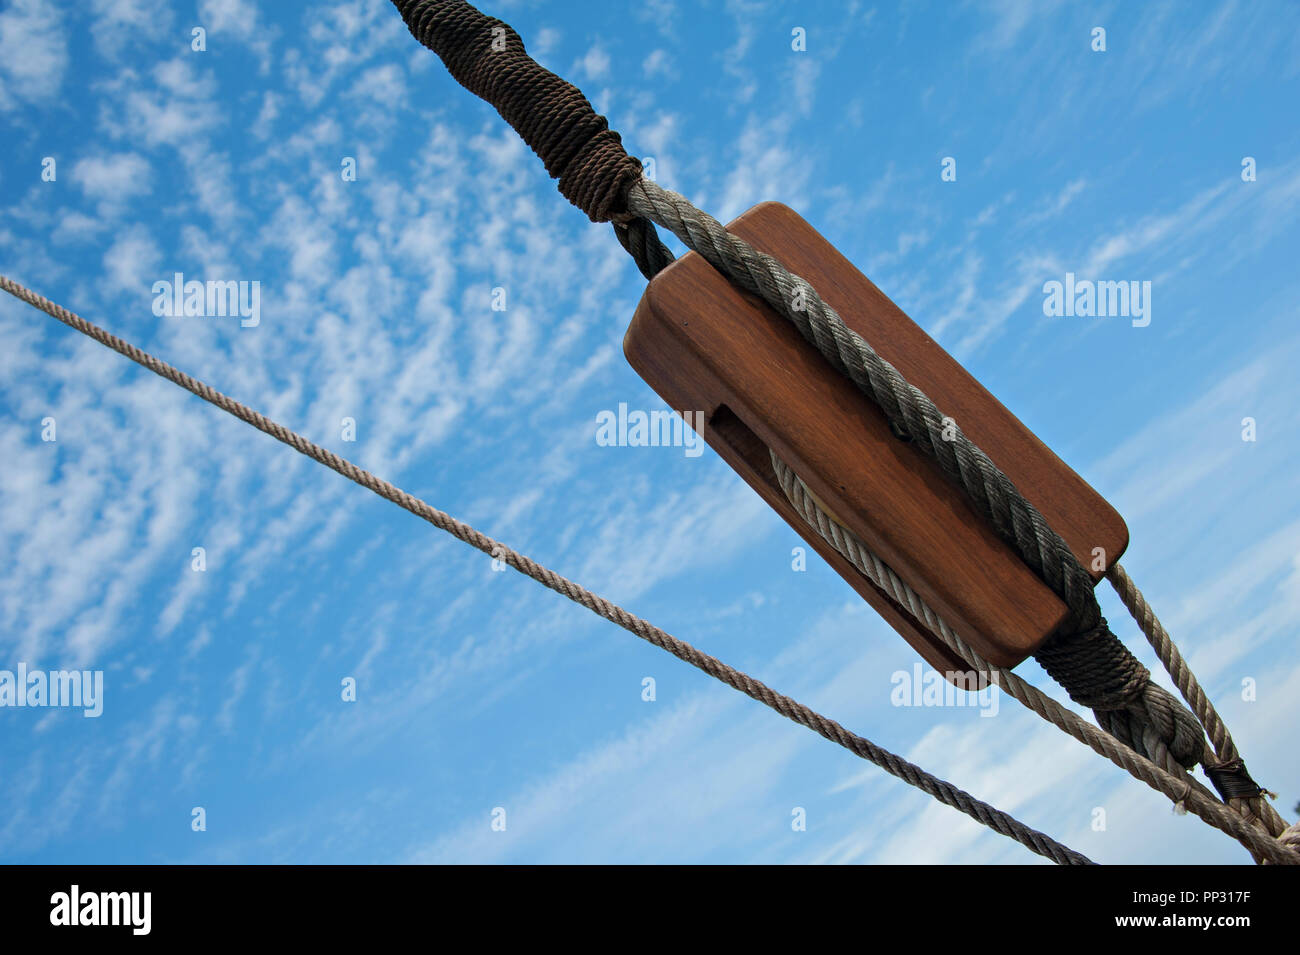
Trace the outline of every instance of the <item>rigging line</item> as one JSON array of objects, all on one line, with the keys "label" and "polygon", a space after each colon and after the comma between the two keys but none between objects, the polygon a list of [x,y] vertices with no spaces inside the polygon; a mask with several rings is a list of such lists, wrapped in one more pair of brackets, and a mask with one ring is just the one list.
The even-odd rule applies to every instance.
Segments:
[{"label": "rigging line", "polygon": [[1107,579],[1145,636],[1172,680],[1205,729],[1214,751],[1202,760],[1206,772],[1212,779],[1225,768],[1246,777],[1249,786],[1238,786],[1236,778],[1230,777],[1219,784],[1226,802],[1245,818],[1253,822],[1272,836],[1280,838],[1288,828],[1286,822],[1268,800],[1269,793],[1254,783],[1246,772],[1232,736],[1171,637],[1159,620],[1136,584],[1118,561],[1107,570]]},{"label": "rigging line", "polygon": [[657,627],[376,476],[90,322],[1,274],[0,289],[252,426],[482,552],[504,562],[529,577],[779,713],[844,748],[1038,854],[1059,864],[1090,865],[1090,859],[857,734]]},{"label": "rigging line", "polygon": [[1300,864],[1300,854],[1287,848],[1300,842],[1280,838],[1286,822],[1275,832],[1262,831],[1248,819],[1214,799],[1211,793],[1184,772],[1173,775],[1047,696],[1007,668],[992,665],[968,645],[936,611],[867,546],[865,542],[824,509],[793,469],[770,448],[769,453],[778,484],[796,510],[835,550],[970,665],[1026,707],[1164,795],[1244,845],[1257,860],[1264,859],[1277,864]]}]

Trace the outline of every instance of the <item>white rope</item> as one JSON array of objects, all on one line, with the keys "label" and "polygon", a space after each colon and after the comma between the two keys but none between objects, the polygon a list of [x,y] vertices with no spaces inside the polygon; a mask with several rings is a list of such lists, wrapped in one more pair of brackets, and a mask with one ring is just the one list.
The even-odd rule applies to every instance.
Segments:
[{"label": "white rope", "polygon": [[840,724],[671,635],[643,619],[389,483],[250,408],[12,280],[0,274],[0,289],[36,308],[336,472],[569,599],[835,743],[950,806],[1058,864],[1092,865],[1088,858],[975,797],[851,731]]}]

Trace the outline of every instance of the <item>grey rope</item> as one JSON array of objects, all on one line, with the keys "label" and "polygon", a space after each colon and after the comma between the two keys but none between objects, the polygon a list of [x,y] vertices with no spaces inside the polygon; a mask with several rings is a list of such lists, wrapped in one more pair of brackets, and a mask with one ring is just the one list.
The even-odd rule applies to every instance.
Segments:
[{"label": "grey rope", "polygon": [[1298,853],[1300,853],[1300,821],[1287,827],[1278,837],[1278,841],[1292,848]]},{"label": "grey rope", "polygon": [[653,279],[656,274],[674,261],[674,256],[661,241],[652,224],[643,218],[627,216],[621,217],[615,216],[613,222],[616,238],[633,259],[644,277],[648,280]]},{"label": "grey rope", "polygon": [[779,485],[796,510],[832,547],[974,669],[1044,719],[1107,758],[1138,779],[1245,845],[1255,858],[1281,864],[1300,864],[1300,853],[1285,847],[1216,800],[1211,793],[1182,770],[1171,774],[1079,717],[1008,669],[992,665],[962,639],[941,616],[858,537],[827,513],[788,464],[769,448],[770,457]]},{"label": "grey rope", "polygon": [[1058,864],[1083,865],[1092,864],[1088,858],[906,760],[847,730],[841,725],[705,653],[544,566],[333,453],[12,280],[0,274],[1,289],[323,465],[534,580],[805,727],[999,833]]},{"label": "grey rope", "polygon": [[1266,798],[1269,794],[1249,777],[1229,731],[1170,636],[1137,586],[1120,563],[1116,562],[1107,572],[1107,578],[1145,636],[1181,694],[1204,728],[1213,750],[1205,754],[1202,760],[1206,773],[1224,800],[1246,819],[1253,822],[1273,837],[1281,837],[1288,825]]},{"label": "grey rope", "polygon": [[1076,702],[1093,709],[1100,726],[1135,750],[1173,773],[1195,766],[1205,751],[1202,732],[1194,716],[1170,694],[1150,681],[1150,674],[1108,629],[1096,599],[1092,578],[1044,518],[988,456],[956,428],[955,440],[944,439],[944,415],[925,394],[911,384],[841,319],[808,282],[734,235],[683,197],[643,178],[633,183],[627,195],[628,211],[666,227],[737,286],[756,294],[793,323],[821,354],[882,408],[892,427],[934,458],[941,470],[963,488],[978,510],[1066,605],[1071,618],[1035,657]]}]

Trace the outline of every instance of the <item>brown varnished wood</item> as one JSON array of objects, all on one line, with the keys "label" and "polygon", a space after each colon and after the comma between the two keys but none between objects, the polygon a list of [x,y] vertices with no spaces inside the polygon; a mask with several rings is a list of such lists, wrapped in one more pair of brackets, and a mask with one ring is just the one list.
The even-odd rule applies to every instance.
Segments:
[{"label": "brown varnished wood", "polygon": [[[704,412],[704,439],[932,665],[944,672],[960,672],[967,667],[821,539],[790,505],[776,482],[765,448],[775,449],[842,523],[858,535],[988,660],[1012,667],[1034,651],[1062,622],[1066,609],[919,450],[893,436],[881,411],[805,342],[794,327],[755,297],[739,292],[693,252],[654,277],[641,300],[623,345],[630,364],[673,409]],[[1101,548],[1109,567],[1126,549],[1129,532],[1117,512],[794,211],[777,203],[763,203],[740,216],[727,228],[808,280],[847,323],[923,392],[1005,471],[1099,581],[1105,570],[1094,568],[1094,548]]]}]

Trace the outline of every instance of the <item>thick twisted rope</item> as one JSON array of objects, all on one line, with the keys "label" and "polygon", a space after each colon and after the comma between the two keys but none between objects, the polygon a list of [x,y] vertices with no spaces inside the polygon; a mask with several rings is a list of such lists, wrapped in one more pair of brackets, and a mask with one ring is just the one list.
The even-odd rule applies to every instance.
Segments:
[{"label": "thick twisted rope", "polygon": [[779,713],[1003,835],[1058,864],[1091,865],[1091,860],[962,790],[847,729],[836,722],[679,639],[628,611],[320,446],[315,443],[12,280],[0,274],[1,289],[314,460],[493,558],[500,559],[521,573]]},{"label": "thick twisted rope", "polygon": [[614,226],[616,238],[633,259],[645,278],[649,280],[674,261],[674,256],[663,244],[652,224],[647,219],[629,216],[614,220]]},{"label": "thick twisted rope", "polygon": [[1150,681],[1150,674],[1110,631],[1097,603],[1092,578],[1056,532],[991,459],[948,420],[950,437],[945,438],[945,416],[925,394],[911,384],[852,329],[807,281],[789,271],[774,258],[752,247],[684,198],[642,178],[628,191],[629,210],[669,229],[738,287],[758,295],[792,323],[821,354],[884,411],[892,426],[924,450],[967,495],[979,512],[1068,607],[1070,619],[1038,652],[1035,657],[1076,702],[1093,709],[1100,726],[1135,750],[1173,773],[1195,766],[1205,752],[1201,729],[1194,716],[1169,693]]},{"label": "thick twisted rope", "polygon": [[1284,829],[1278,836],[1278,841],[1288,846],[1298,853],[1300,853],[1300,820]]},{"label": "thick twisted rope", "polygon": [[1051,699],[1008,669],[990,664],[856,535],[826,512],[790,466],[769,448],[769,455],[780,487],[796,510],[830,545],[866,577],[942,641],[975,670],[1038,715],[1075,738],[1173,801],[1242,843],[1256,859],[1279,864],[1300,864],[1300,854],[1289,846],[1300,848],[1300,837],[1290,843],[1272,837],[1226,807],[1184,771],[1169,773]]}]

